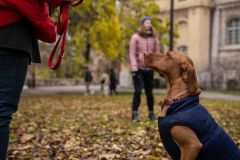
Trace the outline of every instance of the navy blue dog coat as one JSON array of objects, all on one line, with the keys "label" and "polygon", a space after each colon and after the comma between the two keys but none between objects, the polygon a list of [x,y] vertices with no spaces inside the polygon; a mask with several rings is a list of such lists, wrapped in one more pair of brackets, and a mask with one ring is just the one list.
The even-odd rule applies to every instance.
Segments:
[{"label": "navy blue dog coat", "polygon": [[173,126],[178,125],[186,126],[192,129],[197,135],[199,139],[203,145],[203,147],[198,156],[197,160],[240,160],[240,150],[225,131],[219,126],[208,112],[199,102],[199,96],[192,96],[190,97],[184,98],[171,104],[166,113],[166,117],[159,117],[158,122],[160,136],[163,144],[167,151],[170,155],[173,160],[180,160],[181,154],[180,150],[176,143],[172,140],[170,131]]}]

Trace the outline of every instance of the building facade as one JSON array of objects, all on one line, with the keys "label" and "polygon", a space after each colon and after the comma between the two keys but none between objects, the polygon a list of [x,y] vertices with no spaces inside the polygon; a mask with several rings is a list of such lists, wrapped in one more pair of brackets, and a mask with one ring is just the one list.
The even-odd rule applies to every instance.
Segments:
[{"label": "building facade", "polygon": [[[240,0],[175,0],[175,7],[174,11],[175,15],[174,20],[177,26],[179,35],[180,37],[176,40],[175,49],[183,52],[192,58],[196,69],[200,86],[204,88],[233,89],[240,88]],[[165,21],[169,16],[170,1],[162,0],[157,0],[162,12],[160,16],[160,21]]]},{"label": "building facade", "polygon": [[217,0],[213,5],[213,16],[212,33],[211,62],[212,86],[215,88],[228,88],[232,89],[236,88],[240,89],[240,0]]}]

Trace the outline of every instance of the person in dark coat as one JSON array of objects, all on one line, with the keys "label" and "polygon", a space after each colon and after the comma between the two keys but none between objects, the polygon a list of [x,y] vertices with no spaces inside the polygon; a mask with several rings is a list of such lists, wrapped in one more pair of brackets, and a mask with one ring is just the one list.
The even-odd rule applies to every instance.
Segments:
[{"label": "person in dark coat", "polygon": [[92,80],[92,76],[91,72],[87,66],[84,78],[86,89],[86,93],[89,94],[90,94],[91,90],[90,91],[90,87]]},{"label": "person in dark coat", "polygon": [[110,92],[110,95],[114,95],[113,94],[117,95],[117,91],[116,90],[118,81],[116,75],[114,71],[114,69],[111,69],[109,74],[110,80],[109,88]]}]

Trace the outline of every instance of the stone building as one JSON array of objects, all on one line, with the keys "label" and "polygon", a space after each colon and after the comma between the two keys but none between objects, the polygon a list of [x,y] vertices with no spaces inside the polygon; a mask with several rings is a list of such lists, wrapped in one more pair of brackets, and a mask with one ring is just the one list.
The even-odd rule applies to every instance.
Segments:
[{"label": "stone building", "polygon": [[[229,88],[234,89],[240,88],[240,0],[175,0],[175,15],[174,19],[175,23],[178,27],[178,31],[180,38],[176,40],[175,49],[183,52],[193,59],[197,73],[200,86],[204,88],[212,88],[225,89]],[[162,12],[160,16],[160,20],[164,21],[169,15],[170,1],[162,0],[157,0]]]},{"label": "stone building", "polygon": [[217,88],[240,88],[240,0],[218,0],[213,3],[212,10],[212,26],[211,37],[212,35],[211,44],[211,61],[210,68],[212,87]]}]

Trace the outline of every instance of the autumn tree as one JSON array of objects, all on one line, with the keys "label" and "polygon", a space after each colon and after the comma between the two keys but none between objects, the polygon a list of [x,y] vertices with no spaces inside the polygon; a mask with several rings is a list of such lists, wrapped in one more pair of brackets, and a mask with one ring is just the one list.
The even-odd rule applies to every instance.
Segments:
[{"label": "autumn tree", "polygon": [[[90,49],[94,48],[94,51],[98,54],[104,55],[107,59],[116,59],[119,55],[119,44],[122,38],[122,32],[120,23],[116,9],[116,4],[114,0],[92,0],[90,1],[86,1],[79,7],[72,10],[71,15],[72,20],[70,24],[71,28],[71,31],[73,35],[73,41],[76,45],[78,54],[83,53],[86,60],[89,60],[90,53]],[[80,57],[80,55],[76,55]]]},{"label": "autumn tree", "polygon": [[155,28],[158,33],[160,38],[163,45],[167,45],[167,39],[162,36],[163,34],[168,32],[168,23],[164,23],[159,20],[160,8],[155,1],[146,2],[142,0],[117,0],[119,1],[111,0],[93,0],[91,1],[84,1],[83,5],[73,10],[71,16],[71,29],[73,37],[74,42],[78,49],[78,53],[84,53],[87,60],[89,57],[89,50],[92,48],[99,54],[103,55],[110,60],[123,57],[126,55],[131,34],[132,35],[136,31],[142,17],[147,15],[152,17]]},{"label": "autumn tree", "polygon": [[128,46],[131,35],[139,28],[140,20],[143,16],[148,16],[152,17],[154,26],[159,36],[162,45],[168,45],[168,38],[162,36],[168,32],[169,25],[168,21],[164,22],[159,20],[160,12],[160,6],[154,1],[132,0],[131,1],[127,0],[86,0],[81,5],[70,10],[69,36],[65,51],[66,53],[61,66],[57,73],[50,72],[50,77],[65,77],[66,75],[69,77],[78,77],[82,75],[81,71],[84,65],[85,64],[91,62],[91,49],[93,49],[95,53],[104,57],[108,60],[120,63],[126,61],[128,50]]}]

